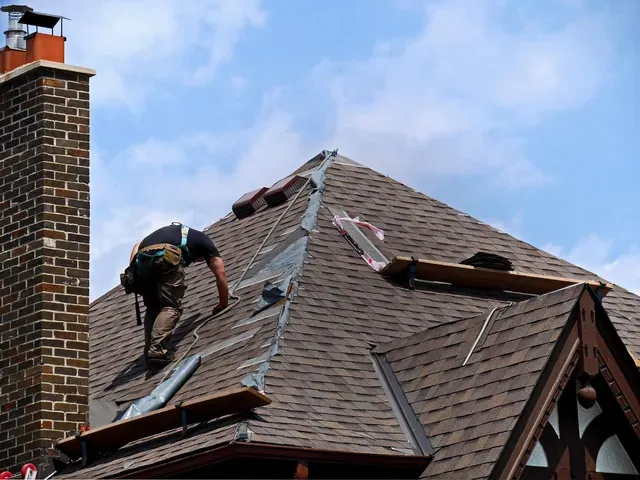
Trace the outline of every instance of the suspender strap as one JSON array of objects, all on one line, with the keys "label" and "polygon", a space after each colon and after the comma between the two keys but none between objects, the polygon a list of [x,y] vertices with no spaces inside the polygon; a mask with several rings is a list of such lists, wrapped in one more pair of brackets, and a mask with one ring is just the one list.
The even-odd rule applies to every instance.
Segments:
[{"label": "suspender strap", "polygon": [[181,230],[181,241],[180,248],[183,249],[186,247],[187,243],[187,238],[189,229],[186,225],[182,225]]}]

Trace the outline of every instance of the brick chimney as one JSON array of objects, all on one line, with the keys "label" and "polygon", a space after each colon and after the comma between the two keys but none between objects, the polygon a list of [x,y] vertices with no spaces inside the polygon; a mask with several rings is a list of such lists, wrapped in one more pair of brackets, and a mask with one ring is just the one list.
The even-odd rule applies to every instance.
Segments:
[{"label": "brick chimney", "polygon": [[[17,473],[25,462],[37,464],[40,479],[51,468],[48,456],[56,440],[64,437],[67,431],[76,430],[85,422],[88,409],[88,389],[89,217],[89,79],[96,73],[92,70],[68,65],[45,58],[51,53],[49,47],[36,47],[40,33],[26,39],[25,61],[0,75],[0,469]],[[33,17],[41,14],[28,10],[32,15],[30,24],[46,21]],[[6,55],[7,47],[0,54]]]}]

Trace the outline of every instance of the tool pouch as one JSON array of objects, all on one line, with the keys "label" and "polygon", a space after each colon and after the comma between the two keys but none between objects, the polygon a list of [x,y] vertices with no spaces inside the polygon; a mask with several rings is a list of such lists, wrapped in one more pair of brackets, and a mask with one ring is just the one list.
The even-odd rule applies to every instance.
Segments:
[{"label": "tool pouch", "polygon": [[182,253],[179,247],[172,245],[168,244],[164,246],[164,251],[163,260],[168,264],[174,266],[179,265],[182,259]]},{"label": "tool pouch", "polygon": [[125,290],[126,294],[135,293],[141,293],[139,287],[138,282],[136,282],[136,278],[134,270],[135,266],[133,262],[125,269],[124,273],[120,274],[120,281]]}]

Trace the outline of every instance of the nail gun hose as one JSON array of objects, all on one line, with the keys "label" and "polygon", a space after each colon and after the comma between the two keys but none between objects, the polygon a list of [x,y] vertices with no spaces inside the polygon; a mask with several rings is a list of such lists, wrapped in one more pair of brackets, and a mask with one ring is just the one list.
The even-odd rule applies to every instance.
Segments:
[{"label": "nail gun hose", "polygon": [[[252,257],[247,263],[240,277],[235,283],[228,297],[236,300],[229,307],[206,319],[194,330],[193,335],[194,339],[185,352],[180,357],[177,361],[173,363],[171,368],[166,371],[159,383],[162,383],[188,355],[199,339],[199,330],[211,320],[212,320],[236,306],[241,301],[241,296],[236,296],[235,291],[240,285],[254,261],[282,220],[296,202],[299,197],[306,189],[311,179],[310,175],[305,182],[292,199],[273,225]],[[326,154],[318,169],[322,168],[329,158],[335,156],[337,152],[333,151]]]}]

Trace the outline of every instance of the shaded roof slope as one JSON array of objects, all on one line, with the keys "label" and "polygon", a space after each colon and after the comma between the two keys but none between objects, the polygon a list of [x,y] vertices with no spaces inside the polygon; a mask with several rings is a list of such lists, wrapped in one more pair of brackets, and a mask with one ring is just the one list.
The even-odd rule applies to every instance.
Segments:
[{"label": "shaded roof slope", "polygon": [[[431,478],[487,478],[535,386],[557,340],[584,288],[580,284],[489,312],[480,316],[456,321],[430,328],[420,333],[376,348],[374,352],[385,355],[408,401],[423,427],[436,453],[424,476]],[[479,336],[480,340],[465,365],[463,364],[475,341]],[[487,327],[480,337],[484,322],[488,319]]]},{"label": "shaded roof slope", "polygon": [[[174,399],[186,399],[240,385],[247,374],[267,366],[264,389],[274,403],[258,410],[264,422],[249,422],[255,441],[372,453],[412,453],[385,394],[370,357],[371,346],[415,334],[429,327],[481,314],[491,308],[527,298],[510,294],[441,286],[411,291],[373,271],[340,235],[331,222],[330,206],[340,208],[385,230],[385,249],[395,255],[410,255],[457,263],[481,250],[497,253],[510,259],[518,271],[591,279],[598,277],[498,231],[377,172],[339,156],[327,169],[321,205],[314,230],[304,238],[302,255],[296,256],[295,288],[288,301],[285,321],[281,307],[253,322],[251,315],[262,289],[263,280],[240,290],[240,304],[202,327],[194,352],[210,351],[197,372]],[[149,376],[142,362],[143,330],[135,325],[134,301],[118,287],[92,303],[90,310],[90,397],[122,402],[148,394],[159,381],[159,375]],[[265,208],[240,221],[230,214],[205,231],[212,236],[224,259],[230,283],[235,282],[272,225],[289,204]],[[191,331],[210,317],[210,309],[218,301],[213,277],[203,264],[187,268],[188,289],[184,301],[184,313],[175,333],[179,355],[192,341]],[[617,329],[631,351],[640,357],[640,299],[617,287],[605,299],[605,306],[613,311]],[[309,196],[314,190],[310,185],[279,225],[258,259],[268,255],[267,250],[297,243],[301,220],[310,205]],[[106,461],[110,468],[121,468],[125,461],[121,458]]]}]

